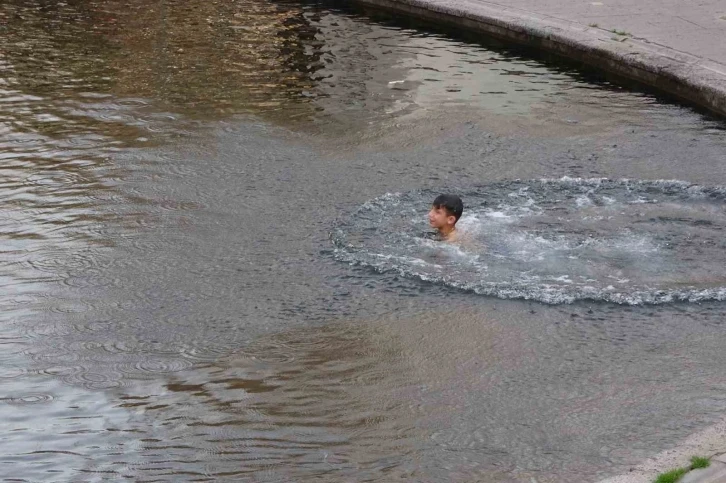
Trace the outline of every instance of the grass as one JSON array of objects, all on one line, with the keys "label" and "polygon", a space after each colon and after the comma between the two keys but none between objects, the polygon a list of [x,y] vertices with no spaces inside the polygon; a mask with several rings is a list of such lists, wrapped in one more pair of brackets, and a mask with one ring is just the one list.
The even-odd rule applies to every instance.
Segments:
[{"label": "grass", "polygon": [[708,458],[696,456],[691,457],[691,465],[690,469],[696,469],[705,468],[709,466],[710,466],[710,461]]},{"label": "grass", "polygon": [[633,34],[623,30],[613,29],[610,31],[614,33],[617,35],[627,36],[631,36]]},{"label": "grass", "polygon": [[596,23],[591,23],[590,22],[589,27],[595,28],[597,28],[600,26]]},{"label": "grass", "polygon": [[659,474],[654,483],[676,483],[684,475],[689,471],[694,469],[707,468],[710,464],[710,460],[704,457],[694,456],[691,459],[691,465],[687,468],[678,468]]},{"label": "grass", "polygon": [[688,470],[685,468],[679,468],[663,473],[659,474],[654,483],[674,483],[678,481],[682,476],[686,474]]}]

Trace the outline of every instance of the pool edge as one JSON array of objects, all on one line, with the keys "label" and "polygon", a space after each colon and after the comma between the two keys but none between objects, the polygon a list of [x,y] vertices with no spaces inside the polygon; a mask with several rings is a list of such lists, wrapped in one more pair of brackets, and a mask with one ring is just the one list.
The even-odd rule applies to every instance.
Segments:
[{"label": "pool edge", "polygon": [[354,3],[398,13],[441,24],[458,27],[522,45],[530,46],[575,60],[584,64],[640,82],[682,100],[696,104],[722,117],[726,117],[726,66],[691,53],[678,51],[628,34],[623,35],[599,28],[518,9],[502,7],[498,8],[473,0],[458,0],[455,5],[447,0],[350,0]]}]

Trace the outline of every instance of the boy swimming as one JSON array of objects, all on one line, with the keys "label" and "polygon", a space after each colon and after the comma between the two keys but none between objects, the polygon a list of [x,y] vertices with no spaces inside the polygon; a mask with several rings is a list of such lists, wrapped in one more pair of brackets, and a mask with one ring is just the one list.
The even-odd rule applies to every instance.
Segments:
[{"label": "boy swimming", "polygon": [[460,197],[456,195],[447,194],[443,194],[436,197],[428,214],[429,224],[438,231],[438,235],[441,240],[450,242],[458,240],[459,234],[456,229],[456,225],[463,212],[463,203]]}]

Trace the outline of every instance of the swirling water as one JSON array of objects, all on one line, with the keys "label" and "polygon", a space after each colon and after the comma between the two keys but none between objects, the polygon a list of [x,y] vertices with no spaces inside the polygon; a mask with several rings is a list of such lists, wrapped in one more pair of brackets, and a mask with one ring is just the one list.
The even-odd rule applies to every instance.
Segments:
[{"label": "swirling water", "polygon": [[[415,25],[327,5],[263,1],[61,2],[7,0],[0,3],[0,117],[2,280],[0,473],[3,479],[26,481],[389,481],[396,478],[417,481],[586,481],[621,470],[721,416],[724,406],[723,305],[717,302],[623,307],[609,304],[546,305],[472,295],[391,272],[378,273],[337,262],[329,235],[350,212],[387,192],[430,194],[447,187],[498,186],[503,198],[512,179],[583,178],[680,179],[703,186],[726,185],[723,124],[651,96],[494,43],[478,43]],[[715,224],[694,224],[702,236],[714,237],[718,205],[678,199],[676,205],[646,204],[649,217],[679,215],[679,221],[645,222],[646,239],[659,249],[657,237],[698,217]],[[484,205],[481,214],[502,243],[521,234],[523,256],[545,250],[526,216],[508,225]],[[581,239],[585,226],[560,240],[583,261],[595,254]],[[697,281],[719,273],[696,256]],[[562,224],[542,197],[543,221]],[[634,211],[608,225],[628,224]],[[518,261],[495,243],[508,264]],[[429,202],[424,197],[410,200],[417,209]],[[594,196],[591,211],[606,210]]]},{"label": "swirling water", "polygon": [[563,178],[554,180],[517,181],[492,184],[465,190],[461,193],[467,201],[466,213],[458,224],[461,239],[455,243],[442,243],[426,231],[425,213],[438,192],[430,191],[386,195],[366,203],[352,215],[351,219],[336,230],[333,238],[340,260],[476,292],[506,298],[526,298],[548,303],[570,303],[577,300],[601,300],[626,304],[635,304],[726,299],[726,246],[723,235],[726,224],[726,187],[704,187],[676,181],[645,181]]}]

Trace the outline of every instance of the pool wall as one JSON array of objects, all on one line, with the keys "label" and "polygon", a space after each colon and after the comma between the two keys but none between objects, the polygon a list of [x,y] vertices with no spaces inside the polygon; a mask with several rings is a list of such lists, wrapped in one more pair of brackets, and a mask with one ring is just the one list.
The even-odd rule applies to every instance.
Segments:
[{"label": "pool wall", "polygon": [[518,9],[493,6],[481,2],[462,0],[353,0],[358,4],[404,14],[428,21],[462,28],[519,44],[535,47],[648,85],[678,98],[701,106],[721,116],[726,116],[726,73],[719,63],[690,53],[679,51],[626,34],[622,35],[599,28]]}]

